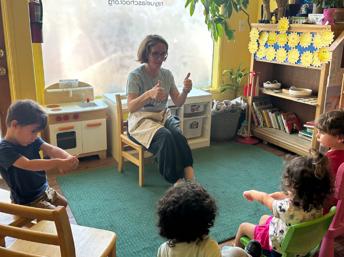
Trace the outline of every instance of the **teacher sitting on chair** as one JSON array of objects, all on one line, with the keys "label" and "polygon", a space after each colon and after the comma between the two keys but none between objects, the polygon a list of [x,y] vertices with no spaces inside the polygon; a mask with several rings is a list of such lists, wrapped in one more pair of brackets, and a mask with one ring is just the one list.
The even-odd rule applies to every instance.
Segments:
[{"label": "teacher sitting on chair", "polygon": [[150,152],[153,153],[158,162],[160,174],[170,183],[175,183],[183,178],[188,179],[194,179],[193,160],[191,151],[186,139],[181,132],[179,119],[171,114],[167,106],[168,95],[176,106],[182,106],[192,88],[192,83],[189,72],[184,80],[184,86],[181,93],[177,90],[172,72],[161,67],[168,55],[168,44],[165,39],[158,35],[148,35],[140,44],[137,55],[139,63],[143,64],[131,72],[128,77],[127,86],[129,116],[128,119],[128,130],[130,139],[140,144]]}]

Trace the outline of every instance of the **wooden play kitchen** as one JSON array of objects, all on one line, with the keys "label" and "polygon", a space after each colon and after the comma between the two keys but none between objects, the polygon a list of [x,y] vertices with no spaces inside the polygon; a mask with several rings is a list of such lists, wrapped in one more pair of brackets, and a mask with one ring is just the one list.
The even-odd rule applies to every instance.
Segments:
[{"label": "wooden play kitchen", "polygon": [[[309,149],[318,147],[316,136],[316,128],[313,128],[313,132],[309,139],[302,138],[299,133],[287,133],[279,116],[282,113],[293,113],[299,118],[301,126],[315,121],[322,113],[338,107],[343,84],[343,56],[344,38],[343,25],[326,26],[322,25],[307,25],[291,24],[287,31],[280,32],[278,24],[252,24],[252,29],[257,30],[250,33],[251,39],[249,49],[252,54],[250,70],[259,75],[259,85],[256,91],[256,97],[252,97],[248,100],[253,114],[252,125],[252,134],[258,138],[301,155],[309,154]],[[329,45],[319,46],[324,42],[319,41],[323,35],[328,35],[333,32],[334,40],[329,41]],[[328,60],[322,63],[315,63],[314,58],[320,56],[318,51],[323,51]],[[271,105],[267,107],[259,107],[258,101],[259,97],[266,97]],[[285,41],[283,46],[283,37],[294,40],[295,45],[291,47]],[[268,82],[276,84],[280,83],[281,89],[267,87]],[[261,41],[264,33],[267,41]],[[308,36],[312,41],[304,43]],[[262,113],[262,121],[259,120],[259,113]],[[257,45],[251,37],[255,37],[255,32]],[[274,124],[269,124],[269,117]],[[266,110],[269,116],[264,117]]]},{"label": "wooden play kitchen", "polygon": [[94,155],[98,155],[102,159],[106,158],[107,143],[106,128],[106,113],[107,105],[101,100],[94,100],[94,91],[92,86],[86,83],[75,81],[72,83],[58,83],[48,86],[45,90],[45,95],[46,105],[43,107],[48,115],[48,125],[44,132],[44,137],[48,142],[61,148],[74,155],[80,157]]}]

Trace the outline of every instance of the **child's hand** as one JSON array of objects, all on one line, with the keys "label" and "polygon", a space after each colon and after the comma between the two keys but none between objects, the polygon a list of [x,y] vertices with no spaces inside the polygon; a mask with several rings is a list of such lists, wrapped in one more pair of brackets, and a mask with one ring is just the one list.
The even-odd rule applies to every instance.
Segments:
[{"label": "child's hand", "polygon": [[76,168],[79,162],[77,157],[71,155],[65,159],[61,159],[61,161],[58,168],[59,172],[63,174]]},{"label": "child's hand", "polygon": [[243,196],[246,200],[251,201],[255,200],[254,199],[252,194],[253,192],[253,190],[248,190],[250,191],[245,191],[243,192]]}]

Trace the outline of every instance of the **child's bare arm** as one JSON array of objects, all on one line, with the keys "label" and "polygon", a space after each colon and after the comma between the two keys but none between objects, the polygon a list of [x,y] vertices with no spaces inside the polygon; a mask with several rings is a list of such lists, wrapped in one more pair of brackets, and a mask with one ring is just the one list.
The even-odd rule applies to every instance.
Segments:
[{"label": "child's bare arm", "polygon": [[275,193],[271,193],[270,196],[271,197],[276,200],[280,200],[284,199],[288,197],[288,195],[283,192],[273,192]]},{"label": "child's bare arm", "polygon": [[257,201],[269,208],[271,211],[272,209],[272,203],[274,199],[268,194],[264,192],[254,190],[250,190],[248,191],[244,191],[243,196],[249,201]]},{"label": "child's bare arm", "polygon": [[54,158],[56,159],[35,159],[31,160],[23,156],[20,157],[20,158],[16,160],[13,164],[15,167],[35,172],[38,171],[54,169],[55,168],[59,170],[59,172],[63,173],[67,171],[72,170],[75,166],[75,162],[74,158],[76,157],[71,156],[70,158],[64,159]]},{"label": "child's bare arm", "polygon": [[65,159],[72,155],[69,154],[69,153],[62,149],[58,147],[47,143],[43,143],[40,148],[43,152],[45,156],[47,156],[51,158],[56,158]]},{"label": "child's bare arm", "polygon": [[71,159],[72,165],[70,168],[64,169],[64,172],[77,168],[79,161],[77,157],[69,154],[69,153],[62,149],[58,147],[47,143],[43,143],[40,148],[43,151],[44,155],[50,157],[51,159],[55,158],[62,159]]}]

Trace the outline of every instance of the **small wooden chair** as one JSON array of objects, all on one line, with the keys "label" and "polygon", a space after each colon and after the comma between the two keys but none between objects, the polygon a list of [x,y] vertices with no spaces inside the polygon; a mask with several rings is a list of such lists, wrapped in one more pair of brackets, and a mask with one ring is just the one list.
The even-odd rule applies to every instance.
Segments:
[{"label": "small wooden chair", "polygon": [[338,201],[336,206],[337,210],[336,214],[323,240],[320,248],[319,257],[334,257],[334,242],[335,238],[339,237],[344,235],[344,178],[344,162],[339,167],[336,175],[334,196]]},{"label": "small wooden chair", "polygon": [[53,210],[37,208],[9,203],[0,202],[0,212],[19,216],[23,218],[40,220],[31,227],[19,227],[8,224],[0,224],[0,235],[5,237],[8,236],[15,239],[13,243],[8,246],[0,246],[0,256],[5,257],[39,256],[60,257],[115,257],[115,251],[116,233],[109,231],[70,224],[65,207],[60,206]]},{"label": "small wooden chair", "polygon": [[128,113],[128,111],[123,110],[122,105],[122,101],[121,103],[122,97],[117,93],[115,97],[116,99],[116,127],[117,134],[118,132],[117,138],[120,142],[119,154],[118,167],[118,171],[122,173],[123,167],[123,158],[124,158],[136,165],[139,169],[139,186],[142,187],[144,183],[144,148],[140,145],[134,142],[128,137],[127,132],[127,122],[124,122],[124,118]]}]

